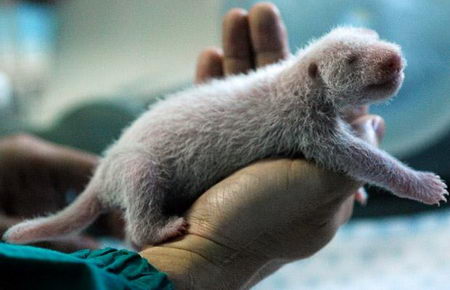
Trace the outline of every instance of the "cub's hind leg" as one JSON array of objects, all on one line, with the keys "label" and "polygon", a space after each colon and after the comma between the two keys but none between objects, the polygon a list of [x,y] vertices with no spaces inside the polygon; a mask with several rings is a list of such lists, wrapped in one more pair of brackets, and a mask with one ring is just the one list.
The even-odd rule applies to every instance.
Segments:
[{"label": "cub's hind leg", "polygon": [[134,151],[130,152],[123,152],[126,162],[121,162],[123,168],[120,168],[121,175],[121,183],[120,187],[123,194],[123,204],[125,208],[126,231],[128,240],[137,248],[147,245],[157,244],[171,238],[181,235],[185,232],[187,224],[183,218],[174,214],[168,213],[166,209],[167,197],[170,188],[169,177],[166,170],[162,170],[159,164],[153,160],[149,154],[145,152]]}]

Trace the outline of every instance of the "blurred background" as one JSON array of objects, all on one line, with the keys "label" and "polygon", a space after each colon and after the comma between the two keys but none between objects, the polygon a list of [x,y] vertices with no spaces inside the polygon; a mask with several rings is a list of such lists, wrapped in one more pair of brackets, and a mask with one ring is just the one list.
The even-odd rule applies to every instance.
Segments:
[{"label": "blurred background", "polygon": [[[229,9],[235,7],[249,8],[258,1],[229,0],[136,0],[132,1],[112,0],[2,0],[0,4],[0,136],[25,130],[52,141],[99,153],[156,97],[189,85],[192,81],[197,55],[205,46],[220,45],[222,15]],[[436,172],[449,182],[450,178],[450,14],[450,0],[330,0],[326,1],[308,0],[278,0],[273,2],[278,6],[287,25],[291,50],[305,46],[309,39],[320,36],[339,24],[359,25],[377,30],[381,37],[400,44],[408,61],[404,85],[397,98],[388,104],[373,107],[372,111],[386,118],[388,128],[383,148],[414,167]],[[394,197],[375,188],[370,188],[370,201],[367,207],[355,207],[355,218],[385,217],[438,209]],[[380,223],[370,224],[371,220],[362,220],[369,227],[378,227]],[[447,205],[440,208],[440,214],[445,213]]]}]

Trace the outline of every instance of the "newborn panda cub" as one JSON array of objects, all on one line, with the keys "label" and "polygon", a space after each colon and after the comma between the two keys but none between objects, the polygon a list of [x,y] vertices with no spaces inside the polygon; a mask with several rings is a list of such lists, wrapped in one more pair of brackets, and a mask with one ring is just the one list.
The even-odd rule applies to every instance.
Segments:
[{"label": "newborn panda cub", "polygon": [[385,100],[396,94],[402,83],[404,63],[399,46],[379,39],[376,33],[366,29],[341,27],[333,30],[286,60],[257,70],[246,75],[233,76],[188,89],[170,96],[154,105],[131,125],[106,152],[87,187],[74,203],[55,215],[29,220],[12,227],[2,237],[10,243],[25,243],[58,238],[81,230],[90,224],[101,213],[116,206],[124,209],[128,239],[138,247],[158,243],[182,233],[187,225],[182,216],[189,206],[206,190],[235,171],[257,160],[275,156],[293,157],[299,154],[325,168],[347,174],[356,180],[380,186],[403,198],[407,198],[430,204],[446,201],[446,186],[440,178],[432,173],[415,171],[384,152],[358,138],[343,118],[345,113],[355,107]]}]

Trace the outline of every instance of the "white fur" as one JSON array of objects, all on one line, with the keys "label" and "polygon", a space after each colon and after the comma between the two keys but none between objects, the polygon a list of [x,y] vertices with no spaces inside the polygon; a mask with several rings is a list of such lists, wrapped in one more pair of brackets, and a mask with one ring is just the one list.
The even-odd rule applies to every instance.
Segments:
[{"label": "white fur", "polygon": [[[139,245],[159,242],[175,234],[183,226],[180,217],[196,198],[213,185],[233,172],[257,160],[274,156],[294,157],[301,155],[328,169],[342,171],[359,180],[385,187],[398,195],[431,204],[444,200],[445,186],[435,175],[413,171],[386,153],[358,139],[341,117],[355,106],[390,98],[402,84],[404,61],[397,45],[380,40],[375,32],[363,29],[342,27],[333,30],[286,60],[250,73],[213,81],[205,85],[197,86],[167,97],[153,106],[125,130],[121,138],[107,150],[89,185],[104,209],[119,206],[124,209],[127,222],[127,231],[133,243]],[[39,232],[39,225],[32,223],[33,230],[19,225],[9,230],[6,237],[13,242],[57,237],[60,233]],[[77,206],[66,208],[72,218],[77,220]]]}]

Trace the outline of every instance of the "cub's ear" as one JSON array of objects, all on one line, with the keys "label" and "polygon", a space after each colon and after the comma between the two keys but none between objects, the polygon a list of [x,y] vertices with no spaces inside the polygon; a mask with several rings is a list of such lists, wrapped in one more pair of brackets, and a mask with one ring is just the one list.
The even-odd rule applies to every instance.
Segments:
[{"label": "cub's ear", "polygon": [[311,62],[308,67],[308,74],[312,79],[316,79],[317,78],[319,73],[317,64],[315,62]]}]

